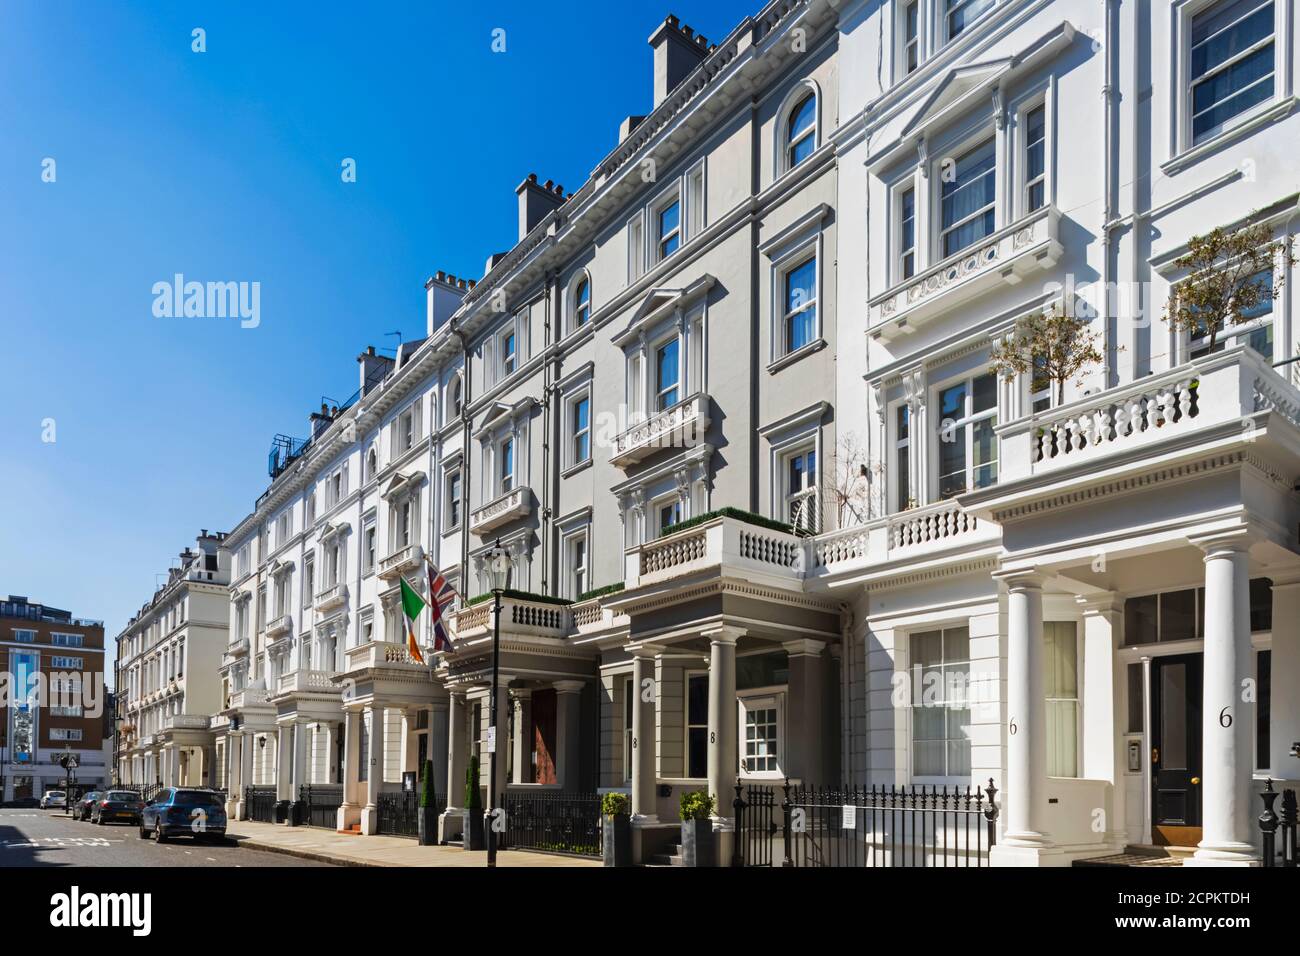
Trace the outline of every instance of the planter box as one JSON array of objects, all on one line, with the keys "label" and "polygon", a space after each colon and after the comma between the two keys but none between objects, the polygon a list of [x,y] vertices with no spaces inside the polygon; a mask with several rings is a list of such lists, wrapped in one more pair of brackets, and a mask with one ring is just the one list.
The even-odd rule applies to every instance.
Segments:
[{"label": "planter box", "polygon": [[626,815],[603,818],[603,865],[607,867],[629,867],[633,865],[632,854],[632,835],[631,818]]},{"label": "planter box", "polygon": [[690,867],[713,867],[717,865],[716,842],[711,819],[703,820],[685,820],[681,822],[681,851],[684,865]]},{"label": "planter box", "polygon": [[420,846],[431,846],[438,844],[438,823],[439,813],[435,807],[417,807],[418,841]]},{"label": "planter box", "polygon": [[481,807],[462,810],[463,827],[462,832],[463,846],[464,850],[482,850],[487,849],[484,834],[484,817]]}]

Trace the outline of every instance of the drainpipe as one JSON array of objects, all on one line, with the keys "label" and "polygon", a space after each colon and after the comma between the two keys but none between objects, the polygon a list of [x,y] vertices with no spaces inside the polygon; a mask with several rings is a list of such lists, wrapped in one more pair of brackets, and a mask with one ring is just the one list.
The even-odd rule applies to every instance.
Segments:
[{"label": "drainpipe", "polygon": [[1102,146],[1102,163],[1104,182],[1101,236],[1102,258],[1102,285],[1099,305],[1103,321],[1104,350],[1103,389],[1118,383],[1116,366],[1118,355],[1116,344],[1119,320],[1115,316],[1115,333],[1111,332],[1111,287],[1113,280],[1113,271],[1111,266],[1112,232],[1115,227],[1114,198],[1114,166],[1112,162],[1112,140],[1115,117],[1114,62],[1114,0],[1104,0],[1104,82],[1102,88],[1104,107]]},{"label": "drainpipe", "polygon": [[462,425],[462,503],[460,525],[460,557],[462,594],[467,593],[470,571],[468,563],[469,557],[468,521],[470,512],[471,466],[470,441],[470,427],[471,417],[469,413],[471,395],[470,384],[468,339],[453,319],[451,332],[461,344],[462,361],[461,376],[462,380],[460,417]]},{"label": "drainpipe", "polygon": [[[551,405],[552,401],[551,362],[549,356],[543,365],[542,412],[543,419],[542,430],[541,506],[539,527],[541,551],[541,572],[539,593],[548,594],[551,514],[551,462],[552,439],[551,432],[552,422]],[[554,294],[558,284],[553,273],[546,277],[544,284],[544,349],[549,353],[553,339],[552,335],[553,319],[557,313],[553,306]]]}]

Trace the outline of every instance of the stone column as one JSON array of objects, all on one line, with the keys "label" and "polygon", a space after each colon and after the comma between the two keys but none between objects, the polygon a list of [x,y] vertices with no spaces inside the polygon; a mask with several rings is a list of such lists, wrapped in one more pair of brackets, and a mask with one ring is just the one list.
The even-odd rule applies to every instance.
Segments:
[{"label": "stone column", "polygon": [[166,760],[164,776],[164,783],[170,786],[180,786],[180,745],[173,743],[166,748]]},{"label": "stone column", "polygon": [[1125,706],[1126,673],[1124,663],[1118,659],[1117,652],[1123,642],[1123,604],[1113,593],[1077,599],[1083,615],[1082,720],[1082,761],[1080,772],[1084,778],[1106,780],[1111,784],[1109,806],[1105,808],[1105,841],[1118,851],[1127,844],[1124,773],[1126,765],[1120,738],[1127,728],[1127,710]]},{"label": "stone column", "polygon": [[443,795],[450,806],[451,798],[448,788],[448,778],[449,706],[446,698],[434,702],[429,708],[429,738],[428,757],[433,767],[433,788],[436,794]]},{"label": "stone column", "polygon": [[824,655],[825,642],[801,639],[783,643],[789,658],[788,698],[786,703],[788,744],[785,748],[785,764],[782,768],[789,778],[801,780],[805,785],[819,785],[832,782],[824,779],[824,737],[822,730],[826,666]]},{"label": "stone column", "polygon": [[562,790],[576,790],[580,782],[581,738],[581,693],[585,682],[578,680],[555,681],[557,723],[556,730],[557,752],[557,782]]},{"label": "stone column", "polygon": [[514,709],[514,734],[512,739],[513,755],[513,772],[511,782],[515,784],[534,783],[531,772],[532,741],[531,710],[531,690],[527,688],[517,688],[510,691]]},{"label": "stone column", "polygon": [[300,788],[310,782],[309,752],[308,748],[313,732],[310,724],[300,720],[293,725],[293,771],[288,799],[297,800],[300,792]]},{"label": "stone column", "polygon": [[291,799],[292,779],[292,746],[290,742],[292,731],[292,725],[287,723],[277,725],[276,744],[276,780],[277,800],[282,801]]},{"label": "stone column", "polygon": [[1252,676],[1249,612],[1249,541],[1240,534],[1196,542],[1205,552],[1205,600],[1202,726],[1202,837],[1195,855],[1183,865],[1258,865],[1257,856],[1251,844],[1253,818],[1259,802],[1252,797],[1254,702],[1243,702],[1243,680]]},{"label": "stone column", "polygon": [[[228,777],[226,807],[227,816],[233,819],[238,819],[239,804],[242,794],[242,736],[237,733],[227,733],[225,750],[227,773]],[[135,775],[133,760],[133,776]]]},{"label": "stone column", "polygon": [[701,632],[710,643],[707,770],[708,789],[715,801],[714,830],[716,835],[718,865],[727,865],[731,860],[735,821],[734,816],[735,781],[738,774],[738,749],[736,675],[736,641],[747,632],[743,629],[726,625]]},{"label": "stone column", "polygon": [[633,659],[633,692],[635,697],[633,706],[631,808],[634,825],[643,826],[657,823],[656,770],[656,731],[655,726],[657,690],[654,670],[657,647],[641,645],[631,648]]},{"label": "stone column", "polygon": [[369,719],[370,728],[367,754],[368,760],[365,801],[361,814],[361,833],[368,835],[377,834],[378,799],[382,789],[385,760],[385,711],[383,706],[372,702],[366,709]]},{"label": "stone column", "polygon": [[343,800],[337,813],[339,830],[347,830],[360,819],[360,741],[362,730],[361,724],[362,716],[360,710],[347,710],[344,715],[343,726],[344,739]]},{"label": "stone column", "polygon": [[245,731],[240,738],[241,756],[241,769],[240,773],[241,785],[239,796],[239,819],[247,819],[248,808],[244,799],[244,788],[254,784],[253,769],[254,750],[256,746],[255,735]]},{"label": "stone column", "polygon": [[991,855],[991,863],[1003,865],[1044,865],[1043,854],[1052,847],[1042,823],[1046,802],[1046,740],[1045,667],[1043,651],[1042,577],[1034,572],[1018,571],[998,575],[1008,588],[1006,775],[1003,803],[1005,810],[1004,834]]},{"label": "stone column", "polygon": [[1269,769],[1275,779],[1294,780],[1300,777],[1300,760],[1291,754],[1291,747],[1300,740],[1300,703],[1294,691],[1300,684],[1300,568],[1286,573],[1273,572],[1271,676],[1273,690],[1270,703],[1270,742]]},{"label": "stone column", "polygon": [[465,692],[459,689],[449,690],[446,714],[446,808],[440,820],[440,841],[445,842],[460,834],[462,829],[462,819],[461,815],[468,762],[467,739],[467,710]]}]

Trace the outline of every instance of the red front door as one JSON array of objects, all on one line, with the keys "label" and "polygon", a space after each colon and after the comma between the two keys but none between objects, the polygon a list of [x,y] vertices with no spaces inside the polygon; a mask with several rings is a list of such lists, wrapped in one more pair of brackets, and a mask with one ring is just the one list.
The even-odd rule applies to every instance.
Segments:
[{"label": "red front door", "polygon": [[540,784],[556,784],[554,758],[556,722],[556,695],[554,690],[540,690],[533,693],[531,700],[532,714],[534,782]]}]

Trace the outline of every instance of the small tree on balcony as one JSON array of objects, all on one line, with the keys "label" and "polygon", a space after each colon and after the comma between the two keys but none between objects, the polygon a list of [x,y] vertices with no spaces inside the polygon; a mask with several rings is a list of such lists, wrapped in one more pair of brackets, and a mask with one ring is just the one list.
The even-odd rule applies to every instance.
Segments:
[{"label": "small tree on balcony", "polygon": [[[872,481],[865,448],[858,435],[852,431],[841,434],[820,486],[820,494],[824,496],[824,507],[826,512],[834,511],[837,529],[863,523],[871,517],[871,505]],[[815,527],[803,526],[816,531],[826,530],[818,521]],[[804,499],[815,503],[817,499]]]},{"label": "small tree on balcony", "polygon": [[1036,392],[1050,386],[1057,404],[1063,403],[1066,383],[1077,379],[1080,386],[1085,374],[1103,362],[1103,357],[1097,346],[1098,335],[1091,329],[1087,319],[1064,313],[1054,305],[1050,311],[1035,313],[1020,319],[1006,337],[994,345],[991,351],[992,368],[1000,376],[1008,380],[1027,373],[1032,376],[1032,390]]},{"label": "small tree on balcony", "polygon": [[1175,267],[1187,271],[1187,277],[1171,294],[1165,308],[1165,319],[1174,330],[1186,330],[1191,337],[1209,336],[1209,351],[1214,351],[1218,335],[1229,326],[1250,321],[1258,307],[1272,303],[1283,287],[1286,266],[1296,265],[1290,238],[1274,240],[1268,224],[1256,223],[1231,232],[1217,226],[1204,236],[1194,236],[1189,240],[1188,251],[1173,262]]}]

